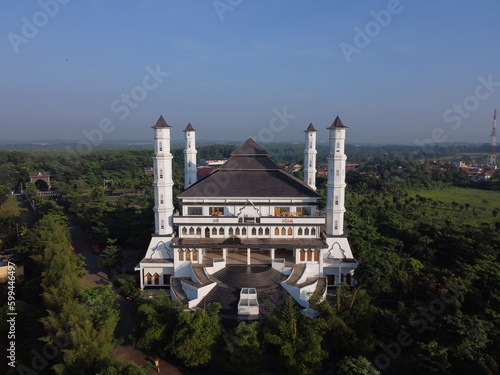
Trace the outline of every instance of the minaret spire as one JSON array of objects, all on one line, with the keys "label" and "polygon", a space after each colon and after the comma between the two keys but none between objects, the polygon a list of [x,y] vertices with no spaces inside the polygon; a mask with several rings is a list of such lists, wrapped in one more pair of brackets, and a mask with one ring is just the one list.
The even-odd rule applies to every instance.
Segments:
[{"label": "minaret spire", "polygon": [[344,125],[338,116],[337,116],[331,126],[327,128],[330,132],[329,137],[329,153],[327,157],[328,163],[327,198],[326,214],[327,212],[326,231],[328,236],[341,236],[344,234],[345,190],[345,185],[346,156],[344,151],[345,145],[345,134],[348,127]]},{"label": "minaret spire", "polygon": [[186,142],[184,152],[184,189],[186,189],[197,181],[197,167],[196,156],[197,152],[195,142],[195,134],[196,130],[192,126],[190,122],[184,131],[185,133],[185,138]]},{"label": "minaret spire", "polygon": [[317,132],[312,123],[310,123],[308,127],[305,131],[305,138],[304,161],[304,181],[314,190],[316,190],[316,153],[317,155],[316,146],[316,132]]},{"label": "minaret spire", "polygon": [[170,132],[171,126],[169,126],[161,115],[156,124],[152,127],[155,132],[154,138],[155,140],[155,154],[153,155],[154,171],[154,182],[153,182],[155,202],[154,210],[155,216],[155,235],[171,235],[173,232],[173,227],[172,220],[174,207],[173,202],[172,155],[170,151]]}]

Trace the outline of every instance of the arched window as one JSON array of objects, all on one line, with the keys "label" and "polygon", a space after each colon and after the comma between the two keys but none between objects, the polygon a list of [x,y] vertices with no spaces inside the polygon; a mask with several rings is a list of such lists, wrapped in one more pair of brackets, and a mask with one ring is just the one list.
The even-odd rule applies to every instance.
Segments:
[{"label": "arched window", "polygon": [[192,260],[194,261],[198,261],[198,250],[194,249],[196,250],[193,250],[192,255]]},{"label": "arched window", "polygon": [[303,235],[303,231],[302,228],[298,228],[298,234],[299,236]]},{"label": "arched window", "polygon": [[337,148],[336,152],[337,152],[341,151],[339,150],[340,146],[340,142],[337,142],[336,148]]},{"label": "arched window", "polygon": [[222,227],[220,228],[219,229],[219,235],[223,236],[224,234],[224,228]]},{"label": "arched window", "polygon": [[184,251],[181,249],[179,249],[178,252],[179,261],[184,261]]},{"label": "arched window", "polygon": [[154,284],[157,285],[159,285],[159,274],[157,273],[156,272],[153,276],[154,280]]},{"label": "arched window", "polygon": [[337,230],[338,230],[338,221],[336,220],[334,224],[334,229]]},{"label": "arched window", "polygon": [[152,283],[152,275],[148,272],[146,275],[146,281],[147,285],[151,285]]},{"label": "arched window", "polygon": [[163,169],[160,169],[160,179],[163,179]]},{"label": "arched window", "polygon": [[281,230],[281,235],[284,235],[282,236],[286,235],[286,230],[287,229],[283,228]]},{"label": "arched window", "polygon": [[317,229],[313,228],[311,230],[311,235],[316,235],[316,230]]},{"label": "arched window", "polygon": [[261,236],[263,235],[263,228],[259,228],[258,231],[258,235]]},{"label": "arched window", "polygon": [[184,259],[187,261],[191,261],[191,251],[188,249],[186,249],[185,254],[186,258]]},{"label": "arched window", "polygon": [[214,227],[212,230],[212,235],[217,235],[217,229]]},{"label": "arched window", "polygon": [[315,250],[314,253],[314,261],[319,261],[319,250]]},{"label": "arched window", "polygon": [[304,233],[304,235],[308,236],[309,234],[309,228],[305,228]]},{"label": "arched window", "polygon": [[335,196],[335,205],[338,205],[339,203],[338,196]]},{"label": "arched window", "polygon": [[162,143],[160,140],[159,145],[159,151],[163,151]]},{"label": "arched window", "polygon": [[192,227],[190,227],[189,231],[189,235],[194,235],[194,228]]},{"label": "arched window", "polygon": [[162,218],[161,223],[161,229],[164,229],[164,221]]},{"label": "arched window", "polygon": [[288,229],[288,235],[291,236],[293,235],[293,230],[290,226]]},{"label": "arched window", "polygon": [[303,249],[301,249],[299,253],[300,253],[300,261],[305,261],[305,250]]},{"label": "arched window", "polygon": [[235,230],[235,235],[239,236],[240,234],[240,229],[238,226]]},{"label": "arched window", "polygon": [[280,232],[278,227],[275,228],[275,233],[273,234],[278,235],[279,235],[279,231]]},{"label": "arched window", "polygon": [[234,231],[232,227],[230,227],[228,231],[228,235],[231,236],[234,234]]},{"label": "arched window", "polygon": [[312,261],[312,250],[308,249],[307,252],[307,261]]},{"label": "arched window", "polygon": [[201,227],[197,227],[196,231],[196,235],[200,235],[201,237]]},{"label": "arched window", "polygon": [[207,226],[205,229],[205,238],[210,238],[210,230]]},{"label": "arched window", "polygon": [[182,234],[185,235],[187,234],[187,229],[188,228],[184,227],[182,229]]},{"label": "arched window", "polygon": [[160,195],[160,204],[163,204],[164,202],[163,195]]},{"label": "arched window", "polygon": [[242,235],[245,236],[247,235],[247,231],[246,228],[243,228],[242,231]]},{"label": "arched window", "polygon": [[252,235],[255,236],[257,234],[255,226],[253,229],[252,227]]},{"label": "arched window", "polygon": [[265,235],[268,236],[270,235],[270,230],[271,229],[267,228],[265,230]]}]

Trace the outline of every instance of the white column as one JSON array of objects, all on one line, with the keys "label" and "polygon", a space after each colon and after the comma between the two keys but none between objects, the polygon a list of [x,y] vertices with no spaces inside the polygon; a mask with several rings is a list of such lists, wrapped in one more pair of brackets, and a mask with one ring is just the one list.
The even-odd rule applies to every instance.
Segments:
[{"label": "white column", "polygon": [[270,251],[271,260],[274,260],[275,258],[275,248],[271,248]]},{"label": "white column", "polygon": [[227,260],[228,250],[227,248],[223,248],[223,258],[226,262]]},{"label": "white column", "polygon": [[316,130],[311,122],[309,126],[305,131],[305,138],[304,161],[304,182],[308,184],[312,189],[316,190],[316,153],[317,155],[316,146]]},{"label": "white column", "polygon": [[153,157],[154,169],[154,180],[153,184],[155,196],[155,204],[154,208],[155,216],[155,234],[160,235],[171,235],[173,231],[172,217],[174,208],[173,203],[172,156],[170,149],[170,131],[171,127],[166,123],[161,115],[157,123],[153,127],[155,130],[155,153]]},{"label": "white column", "polygon": [[190,123],[189,123],[184,131],[185,133],[185,138],[186,142],[184,152],[184,175],[185,179],[184,184],[184,189],[186,189],[197,181],[197,163],[196,158],[197,152],[195,142],[195,130]]},{"label": "white column", "polygon": [[249,248],[247,248],[247,265],[251,265],[251,249]]},{"label": "white column", "polygon": [[332,125],[328,128],[330,132],[329,137],[329,153],[327,157],[328,163],[327,198],[326,213],[327,213],[326,228],[328,236],[338,236],[343,235],[344,219],[345,206],[344,208],[345,185],[346,156],[344,152],[345,142],[345,132],[347,128],[337,116]]}]

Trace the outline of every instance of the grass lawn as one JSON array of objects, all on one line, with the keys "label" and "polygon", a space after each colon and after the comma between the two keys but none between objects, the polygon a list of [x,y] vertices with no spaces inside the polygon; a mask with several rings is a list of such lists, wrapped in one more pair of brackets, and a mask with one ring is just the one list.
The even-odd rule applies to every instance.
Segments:
[{"label": "grass lawn", "polygon": [[23,219],[28,225],[29,228],[34,224],[35,216],[26,198],[22,195],[10,195],[5,203],[4,203],[2,211],[6,211],[11,212],[15,214],[20,214]]},{"label": "grass lawn", "polygon": [[[469,224],[477,224],[481,222],[489,222],[500,219],[500,215],[496,218],[493,217],[492,210],[496,208],[500,208],[500,192],[476,189],[451,187],[428,190],[424,189],[415,189],[408,192],[411,197],[419,196],[435,200],[444,202],[444,204],[436,209],[444,216],[452,216],[460,219]],[[452,206],[454,202],[461,205],[470,204],[469,208],[460,209]]]}]

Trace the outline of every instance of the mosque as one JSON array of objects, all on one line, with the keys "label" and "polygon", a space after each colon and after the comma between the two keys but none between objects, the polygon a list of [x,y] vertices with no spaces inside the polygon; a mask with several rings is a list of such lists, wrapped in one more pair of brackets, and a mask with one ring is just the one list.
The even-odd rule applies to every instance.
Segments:
[{"label": "mosque", "polygon": [[346,156],[344,151],[346,127],[338,116],[329,128],[329,146],[326,215],[319,212],[318,203],[321,197],[316,191],[316,130],[312,124],[305,130],[304,169],[304,181],[284,172],[253,139],[249,138],[234,151],[229,159],[213,173],[197,180],[197,170],[195,130],[190,123],[185,129],[184,171],[185,189],[178,196],[179,208],[174,210],[173,199],[172,156],[170,148],[170,127],[161,115],[153,127],[155,141],[154,164],[155,230],[145,256],[135,268],[140,274],[140,289],[166,288],[172,297],[192,309],[201,308],[208,302],[219,302],[222,306],[221,313],[231,316],[257,317],[281,307],[287,295],[291,295],[303,308],[308,308],[311,296],[325,297],[329,286],[345,283],[354,286],[354,271],[357,266],[344,229]]}]

